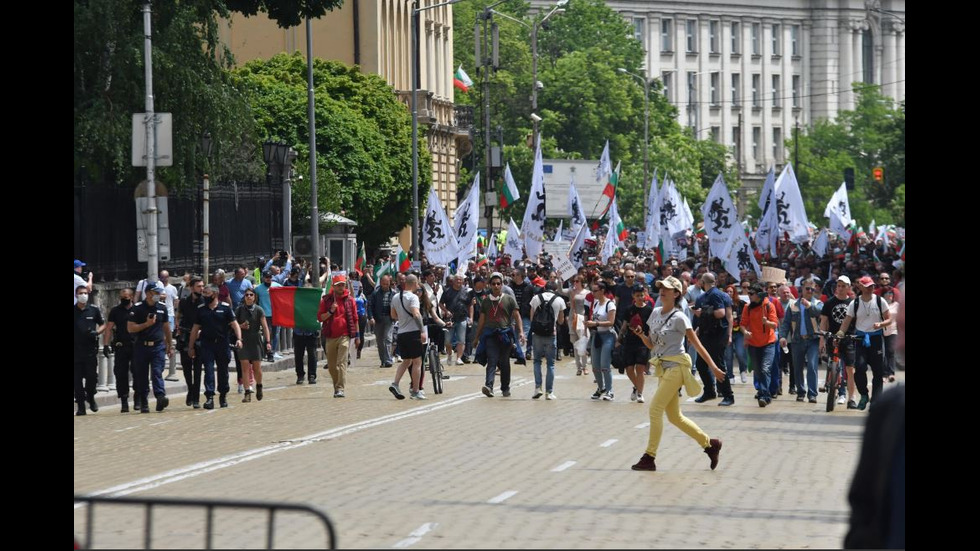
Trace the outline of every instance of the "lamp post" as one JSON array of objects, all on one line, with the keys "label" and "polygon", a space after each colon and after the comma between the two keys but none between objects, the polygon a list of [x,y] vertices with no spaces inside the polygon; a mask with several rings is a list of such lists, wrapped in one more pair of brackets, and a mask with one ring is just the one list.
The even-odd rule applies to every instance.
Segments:
[{"label": "lamp post", "polygon": [[644,224],[648,216],[648,198],[650,181],[649,176],[649,97],[650,87],[649,80],[646,78],[631,72],[624,68],[619,68],[618,71],[639,80],[643,83],[644,91],[644,172],[643,195],[643,202]]},{"label": "lamp post", "polygon": [[419,13],[436,8],[458,3],[462,0],[452,0],[420,8],[418,6],[419,0],[413,0],[410,21],[411,49],[411,101],[412,123],[412,179],[413,191],[412,214],[412,237],[410,249],[410,254],[413,261],[420,261],[418,244],[419,234],[419,201],[418,178],[418,110],[417,105],[418,83],[418,46],[417,31],[418,27],[416,19]]},{"label": "lamp post", "polygon": [[[209,214],[210,186],[209,175],[205,172],[203,176],[202,207],[202,264],[204,279],[209,281],[209,241],[210,237],[209,226]],[[209,161],[212,153],[212,149],[214,144],[210,133],[206,131],[202,134],[200,142],[201,150],[205,158],[205,162]]]}]

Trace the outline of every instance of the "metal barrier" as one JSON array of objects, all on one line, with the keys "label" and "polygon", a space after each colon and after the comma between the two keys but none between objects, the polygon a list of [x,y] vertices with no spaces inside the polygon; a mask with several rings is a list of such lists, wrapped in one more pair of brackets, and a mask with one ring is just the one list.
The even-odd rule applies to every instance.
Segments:
[{"label": "metal barrier", "polygon": [[275,527],[275,514],[280,511],[304,513],[311,515],[322,522],[327,532],[326,549],[335,549],[337,545],[335,530],[333,524],[325,513],[311,506],[296,504],[272,502],[226,500],[208,500],[150,497],[124,497],[84,496],[74,495],[74,502],[87,504],[84,548],[93,548],[93,532],[96,504],[141,506],[145,508],[144,549],[152,549],[153,507],[187,507],[202,508],[206,509],[205,540],[205,549],[213,549],[214,510],[218,508],[268,510],[266,549],[272,549],[274,545]]}]

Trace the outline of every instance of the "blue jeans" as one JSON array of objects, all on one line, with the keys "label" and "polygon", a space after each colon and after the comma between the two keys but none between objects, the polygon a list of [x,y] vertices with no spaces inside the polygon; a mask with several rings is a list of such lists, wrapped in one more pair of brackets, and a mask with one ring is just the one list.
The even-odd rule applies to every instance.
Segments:
[{"label": "blue jeans", "polygon": [[606,391],[611,392],[612,388],[611,355],[615,342],[615,335],[611,332],[596,332],[594,335],[592,355],[592,362],[593,372],[597,385]]},{"label": "blue jeans", "polygon": [[[819,346],[819,341],[816,337],[789,344],[793,359],[792,366],[797,387],[797,396],[803,397],[805,393],[809,398],[816,398],[818,386],[817,380],[818,376]],[[806,380],[806,392],[804,393],[803,381]]]},{"label": "blue jeans", "polygon": [[775,395],[779,392],[781,392],[782,376],[781,366],[782,364],[782,351],[778,344],[780,336],[778,330],[775,333],[776,342],[774,348],[774,354],[770,371],[770,380],[769,389],[770,395]]},{"label": "blue jeans", "polygon": [[776,348],[776,343],[772,343],[762,347],[746,346],[747,350],[754,368],[754,379],[759,398],[767,401],[771,401],[770,385],[771,383],[771,374]]},{"label": "blue jeans", "polygon": [[[525,339],[525,342],[532,342],[530,331],[531,325],[531,321],[530,317],[522,317],[522,327]],[[535,355],[538,353],[536,351],[532,353]]]},{"label": "blue jeans", "polygon": [[[166,395],[163,376],[166,360],[166,346],[161,342],[151,347],[139,345],[134,347],[133,369],[135,373],[139,374],[141,379],[149,371],[154,396],[161,397]],[[142,384],[140,389],[137,389],[137,393],[144,401],[148,397],[149,389],[148,385]]]},{"label": "blue jeans", "polygon": [[215,393],[215,368],[217,363],[218,378],[217,381],[218,392],[225,395],[229,390],[229,377],[230,349],[227,343],[227,339],[219,338],[218,342],[201,344],[201,353],[205,371],[204,383],[205,391],[205,396],[212,397]]},{"label": "blue jeans", "polygon": [[266,317],[267,323],[269,327],[271,336],[271,348],[274,353],[279,353],[279,327],[273,326],[272,321],[272,316]]},{"label": "blue jeans", "polygon": [[733,331],[732,336],[732,344],[727,347],[725,354],[727,375],[730,380],[734,375],[734,359],[737,358],[739,363],[739,371],[743,373],[747,371],[748,365],[748,358],[744,343],[744,334],[740,331]]},{"label": "blue jeans", "polygon": [[556,350],[556,336],[548,336],[532,335],[533,353],[533,368],[535,383],[535,387],[538,388],[542,386],[542,357],[546,358],[547,371],[545,388],[548,393],[552,392],[554,383]]}]

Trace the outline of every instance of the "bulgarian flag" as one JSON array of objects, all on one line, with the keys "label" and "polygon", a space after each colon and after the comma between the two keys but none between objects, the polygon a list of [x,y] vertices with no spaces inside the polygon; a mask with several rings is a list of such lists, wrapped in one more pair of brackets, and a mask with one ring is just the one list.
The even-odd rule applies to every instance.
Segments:
[{"label": "bulgarian flag", "polygon": [[[707,234],[703,222],[699,222],[697,226],[695,233],[695,237],[699,239],[705,238]],[[746,234],[748,237],[748,232],[746,229]]]},{"label": "bulgarian flag", "polygon": [[411,269],[411,262],[409,258],[407,253],[403,250],[399,243],[396,247],[396,261],[395,265],[397,273],[405,273]]},{"label": "bulgarian flag", "polygon": [[508,162],[505,166],[504,181],[504,186],[499,198],[501,208],[506,208],[511,205],[519,199],[520,195],[513,177]]},{"label": "bulgarian flag", "polygon": [[366,263],[366,251],[365,244],[363,241],[361,248],[355,263],[355,269],[359,272],[363,273],[363,268]]},{"label": "bulgarian flag", "polygon": [[454,76],[454,86],[459,89],[463,92],[467,92],[469,88],[473,85],[473,82],[463,69],[461,64],[457,70]]},{"label": "bulgarian flag", "polygon": [[606,215],[615,197],[621,170],[621,161],[618,162],[615,170],[610,174],[602,193],[603,196],[608,197],[608,203],[605,209],[600,216],[600,218]]},{"label": "bulgarian flag", "polygon": [[320,302],[322,290],[318,288],[306,288],[287,286],[280,286],[269,290],[272,307],[272,325],[277,326],[317,331],[321,328],[317,320],[317,314]]}]

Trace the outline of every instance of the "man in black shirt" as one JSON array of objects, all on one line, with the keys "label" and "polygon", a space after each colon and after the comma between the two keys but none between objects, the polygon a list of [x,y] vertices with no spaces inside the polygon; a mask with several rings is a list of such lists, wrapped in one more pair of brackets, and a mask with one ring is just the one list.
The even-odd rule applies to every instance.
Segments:
[{"label": "man in black shirt", "polygon": [[147,282],[145,289],[146,297],[144,301],[136,304],[130,311],[130,316],[127,324],[129,333],[134,334],[134,379],[135,393],[140,402],[140,413],[149,413],[148,398],[150,387],[149,374],[152,369],[152,388],[156,401],[156,411],[163,411],[169,404],[164,385],[163,372],[167,356],[174,354],[174,349],[167,308],[159,298],[166,291],[158,282]]},{"label": "man in black shirt", "polygon": [[85,403],[87,401],[93,412],[98,412],[98,407],[95,401],[97,370],[97,354],[98,336],[104,332],[104,322],[100,311],[95,307],[88,304],[90,294],[87,285],[78,285],[75,290],[76,302],[74,307],[74,394],[78,409],[76,415],[86,415]]},{"label": "man in black shirt", "polygon": [[191,334],[188,351],[192,359],[198,355],[196,345],[200,341],[200,351],[205,373],[204,383],[206,400],[204,408],[210,410],[214,408],[215,374],[215,365],[217,362],[219,402],[221,408],[228,407],[227,396],[229,389],[229,373],[228,368],[231,358],[229,346],[228,329],[232,329],[236,338],[234,347],[242,348],[241,329],[230,306],[218,300],[218,288],[212,285],[205,288],[203,294],[203,302],[197,307],[197,314]]},{"label": "man in black shirt", "polygon": [[[851,291],[851,280],[846,276],[842,275],[836,281],[834,294],[824,303],[820,318],[820,331],[825,332],[837,333],[847,314],[849,306],[853,299],[848,296]],[[839,345],[838,352],[844,363],[847,377],[846,399],[843,385],[839,390],[837,403],[842,404],[846,402],[848,409],[857,409],[855,398],[857,392],[854,378],[855,372],[855,353],[852,342],[842,341]],[[821,335],[819,345],[821,355],[826,353],[826,339]],[[853,327],[849,332],[853,333]]]},{"label": "man in black shirt", "polygon": [[[114,354],[114,371],[117,395],[120,401],[122,414],[130,411],[128,401],[130,386],[130,375],[132,371],[133,349],[133,339],[128,330],[129,313],[132,307],[132,291],[127,288],[119,292],[119,304],[110,310],[104,334],[103,354],[108,358],[110,353]],[[139,402],[134,399],[134,410],[140,409]]]},{"label": "man in black shirt", "polygon": [[190,336],[197,317],[197,308],[204,303],[203,295],[204,283],[202,279],[193,276],[188,283],[190,294],[179,302],[177,317],[177,348],[180,355],[182,368],[187,389],[186,405],[191,406],[195,409],[200,408],[200,398],[201,378],[203,363],[200,354],[193,357],[189,354]]}]

